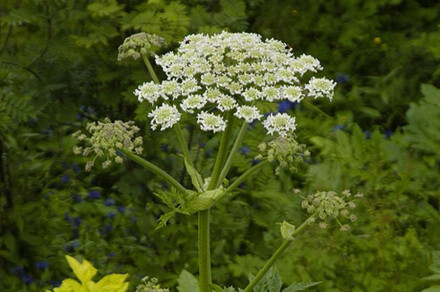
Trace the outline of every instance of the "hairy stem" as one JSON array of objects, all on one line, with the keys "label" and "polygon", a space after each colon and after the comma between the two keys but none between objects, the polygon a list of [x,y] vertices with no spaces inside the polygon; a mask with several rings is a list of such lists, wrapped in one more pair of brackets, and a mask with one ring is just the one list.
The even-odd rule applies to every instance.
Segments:
[{"label": "hairy stem", "polygon": [[[251,292],[255,286],[261,280],[268,270],[272,267],[275,262],[282,254],[292,241],[293,240],[285,240],[281,245],[275,252],[258,273],[255,277],[248,285],[243,291],[244,292]],[[309,224],[313,219],[313,215],[305,221],[293,232],[292,236],[296,236],[302,232]]]},{"label": "hairy stem", "polygon": [[130,159],[153,172],[159,176],[174,188],[183,193],[188,193],[188,190],[166,172],[160,168],[148,161],[144,159],[130,151],[125,149],[120,149],[120,151],[126,155]]}]

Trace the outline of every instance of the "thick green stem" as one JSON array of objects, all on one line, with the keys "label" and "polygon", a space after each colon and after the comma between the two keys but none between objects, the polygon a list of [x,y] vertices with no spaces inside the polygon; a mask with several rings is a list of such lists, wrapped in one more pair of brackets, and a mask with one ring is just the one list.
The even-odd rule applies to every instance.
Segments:
[{"label": "thick green stem", "polygon": [[132,152],[128,150],[124,149],[120,149],[120,151],[126,155],[129,158],[135,162],[148,169],[158,175],[173,187],[179,191],[183,193],[187,193],[189,191],[184,187],[177,181],[167,173],[163,170],[150,162],[138,156]]},{"label": "thick green stem", "polygon": [[219,187],[228,173],[230,168],[232,165],[234,157],[236,153],[244,138],[248,124],[247,122],[244,122],[235,141],[232,149],[219,176],[215,187]]},{"label": "thick green stem", "polygon": [[147,55],[143,54],[142,53],[142,58],[146,66],[151,77],[156,84],[159,84],[160,82],[149,60]]},{"label": "thick green stem", "polygon": [[[244,292],[248,292],[252,291],[254,287],[263,277],[270,268],[275,262],[282,254],[292,241],[293,240],[285,240],[281,245],[258,273],[252,281],[248,285],[243,291]],[[313,219],[313,215],[304,222],[293,232],[292,236],[296,236],[302,232],[309,224]]]},{"label": "thick green stem", "polygon": [[199,282],[200,292],[211,292],[212,290],[211,285],[212,281],[211,276],[211,270],[210,247],[210,209],[198,212],[198,250],[199,272]]},{"label": "thick green stem", "polygon": [[312,110],[314,110],[326,117],[328,118],[332,118],[332,117],[314,105],[307,100],[305,99],[301,101],[303,102],[302,103],[308,108]]}]

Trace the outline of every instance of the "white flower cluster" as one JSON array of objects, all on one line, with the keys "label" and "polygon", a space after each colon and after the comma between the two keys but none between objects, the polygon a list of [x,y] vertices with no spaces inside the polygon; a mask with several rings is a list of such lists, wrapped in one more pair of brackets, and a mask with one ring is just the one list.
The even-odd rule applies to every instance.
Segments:
[{"label": "white flower cluster", "polygon": [[133,121],[127,122],[118,121],[112,122],[107,118],[102,122],[96,122],[88,123],[86,129],[91,134],[90,138],[85,134],[80,131],[74,132],[73,137],[80,141],[85,141],[89,143],[90,147],[84,147],[74,146],[73,151],[76,154],[87,156],[93,153],[94,157],[93,160],[87,162],[85,169],[86,171],[90,171],[97,157],[105,157],[106,159],[102,164],[103,169],[109,167],[113,160],[117,163],[122,163],[123,161],[122,157],[117,154],[117,150],[123,148],[136,153],[137,154],[141,154],[143,150],[143,141],[142,137],[134,137],[139,130],[139,128],[135,126]]},{"label": "white flower cluster", "polygon": [[124,42],[118,49],[118,59],[119,61],[123,59],[132,57],[136,60],[140,58],[142,54],[148,55],[152,55],[161,48],[165,47],[167,45],[165,39],[159,36],[152,34],[142,33],[138,33],[132,35],[124,40]]},{"label": "white flower cluster", "polygon": [[[290,47],[283,42],[272,39],[262,40],[260,35],[249,33],[233,33],[223,32],[212,36],[200,34],[187,36],[181,43],[176,52],[170,52],[160,57],[156,56],[156,63],[161,66],[168,79],[160,84],[147,82],[139,86],[134,93],[142,103],[143,99],[157,107],[149,114],[153,130],[160,125],[163,130],[176,124],[183,113],[196,114],[201,129],[205,131],[223,131],[226,125],[225,112],[232,111],[234,116],[249,123],[264,118],[258,107],[258,102],[300,101],[307,96],[332,98],[335,82],[324,78],[312,78],[307,82],[302,81],[305,72],[316,72],[323,69],[318,60],[309,55],[294,56]],[[295,119],[287,114],[270,114],[262,123],[270,135],[277,133],[282,136],[295,130]],[[167,119],[165,112],[170,113]]]}]

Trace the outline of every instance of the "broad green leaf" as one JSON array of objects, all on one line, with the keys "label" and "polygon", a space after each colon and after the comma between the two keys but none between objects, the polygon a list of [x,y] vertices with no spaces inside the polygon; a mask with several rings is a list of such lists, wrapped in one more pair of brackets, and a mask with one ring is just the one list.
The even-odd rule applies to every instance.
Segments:
[{"label": "broad green leaf", "polygon": [[94,285],[93,289],[94,290],[90,289],[91,292],[115,292],[117,291],[124,292],[127,290],[128,286],[128,282],[124,282],[128,275],[129,274],[112,274],[106,276],[99,281],[99,282]]},{"label": "broad green leaf", "polygon": [[54,292],[90,292],[78,282],[72,279],[64,279],[60,287],[56,288],[54,288]]},{"label": "broad green leaf", "polygon": [[177,280],[178,284],[177,288],[179,292],[199,292],[198,280],[192,274],[185,270],[182,270],[182,271]]},{"label": "broad green leaf", "polygon": [[425,277],[421,278],[424,280],[431,280],[433,281],[440,280],[440,274],[434,274],[436,275],[432,275]]},{"label": "broad green leaf", "polygon": [[97,269],[93,267],[93,265],[89,262],[87,260],[83,260],[83,262],[79,263],[76,259],[70,256],[66,255],[66,258],[68,262],[74,273],[81,282],[83,285],[87,285],[90,280],[96,275],[97,271]]}]

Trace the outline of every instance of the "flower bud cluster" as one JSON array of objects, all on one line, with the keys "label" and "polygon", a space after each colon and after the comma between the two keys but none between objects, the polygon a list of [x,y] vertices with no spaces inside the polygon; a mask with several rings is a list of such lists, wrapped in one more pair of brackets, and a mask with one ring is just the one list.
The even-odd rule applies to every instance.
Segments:
[{"label": "flower bud cluster", "polygon": [[169,289],[165,288],[160,288],[160,285],[157,284],[158,281],[157,278],[151,278],[150,281],[148,276],[142,279],[142,284],[138,285],[136,288],[135,292],[169,292]]},{"label": "flower bud cluster", "polygon": [[305,149],[306,145],[298,143],[295,138],[293,134],[288,134],[285,136],[279,136],[268,143],[264,142],[260,143],[258,147],[260,152],[261,153],[254,158],[261,160],[265,158],[270,161],[277,161],[278,165],[274,172],[278,175],[282,169],[287,169],[291,172],[295,172],[297,170],[295,166],[300,162],[302,162],[304,157],[311,155],[309,151]]},{"label": "flower bud cluster", "polygon": [[[294,56],[291,47],[282,42],[272,39],[262,40],[261,36],[253,33],[232,33],[224,32],[210,36],[202,34],[190,35],[183,40],[176,52],[170,52],[162,56],[156,56],[156,63],[161,66],[168,79],[160,84],[146,82],[140,85],[134,92],[140,102],[145,100],[156,107],[149,115],[152,120],[152,130],[161,125],[161,131],[177,123],[185,113],[197,118],[197,122],[203,131],[223,131],[227,122],[225,118],[227,112],[232,111],[234,117],[249,123],[264,119],[263,125],[271,136],[275,133],[285,136],[295,130],[295,119],[285,113],[271,114],[265,119],[258,106],[261,102],[300,101],[305,97],[325,97],[332,99],[335,82],[324,78],[314,78],[304,81],[306,72],[317,72],[323,69],[318,60],[309,55]],[[163,113],[162,108],[166,108],[169,113],[168,118],[156,118],[156,114]],[[218,117],[207,119],[207,114]],[[169,111],[170,107],[174,107],[175,111]]]},{"label": "flower bud cluster", "polygon": [[129,37],[125,39],[123,44],[119,46],[118,51],[118,61],[127,58],[133,58],[136,60],[140,58],[142,54],[151,56],[161,48],[165,47],[167,44],[164,38],[153,34],[148,34],[143,32],[141,33],[134,34]]},{"label": "flower bud cluster", "polygon": [[351,191],[345,189],[341,194],[331,191],[326,192],[324,191],[313,194],[309,194],[302,202],[302,207],[307,210],[308,213],[313,215],[313,221],[319,221],[318,225],[322,228],[326,228],[328,226],[327,221],[332,218],[335,218],[340,225],[340,231],[349,231],[351,227],[347,224],[343,224],[337,219],[342,217],[347,219],[351,222],[357,221],[357,216],[351,212],[356,206],[354,199],[360,198],[364,197],[362,193],[358,193],[352,197]]},{"label": "flower bud cluster", "polygon": [[104,169],[111,165],[113,159],[117,163],[122,163],[123,161],[122,157],[118,155],[117,150],[124,149],[135,152],[137,154],[141,154],[143,150],[142,146],[143,142],[142,137],[135,137],[135,135],[139,130],[139,128],[135,126],[133,121],[127,122],[118,121],[112,122],[107,118],[102,122],[96,122],[88,123],[86,127],[87,131],[91,134],[90,138],[80,131],[74,132],[73,137],[81,141],[85,141],[92,146],[84,147],[74,146],[73,151],[76,154],[82,155],[87,157],[92,154],[93,159],[87,162],[85,169],[86,171],[90,171],[97,157],[102,157],[106,160],[101,164]]}]

